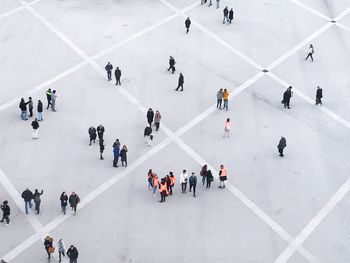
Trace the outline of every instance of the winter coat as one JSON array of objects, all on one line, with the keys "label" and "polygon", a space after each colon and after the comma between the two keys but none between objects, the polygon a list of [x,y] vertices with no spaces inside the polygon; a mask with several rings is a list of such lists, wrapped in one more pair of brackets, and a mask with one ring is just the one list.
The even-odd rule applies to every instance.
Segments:
[{"label": "winter coat", "polygon": [[54,102],[56,101],[57,95],[54,93],[52,93],[51,96],[51,101]]},{"label": "winter coat", "polygon": [[189,183],[190,185],[194,185],[194,187],[197,183],[197,176],[193,175],[191,175],[189,179]]},{"label": "winter coat", "polygon": [[39,112],[43,112],[43,106],[42,102],[38,102],[37,111]]},{"label": "winter coat", "polygon": [[152,133],[152,128],[148,126],[147,126],[144,131],[144,137],[147,136],[151,135]]},{"label": "winter coat", "polygon": [[156,123],[160,123],[161,117],[161,116],[160,112],[156,112],[154,118],[154,122]]},{"label": "winter coat", "polygon": [[26,190],[22,193],[22,197],[24,200],[24,201],[28,202],[32,200],[33,198],[33,193],[28,189]]},{"label": "winter coat", "polygon": [[127,149],[122,149],[120,152],[121,161],[123,162],[127,161]]},{"label": "winter coat", "polygon": [[171,67],[175,65],[175,60],[172,56],[169,60],[169,64]]},{"label": "winter coat", "polygon": [[27,111],[27,106],[26,105],[28,104],[23,101],[21,101],[19,105],[19,107],[21,110],[22,111]]},{"label": "winter coat", "polygon": [[189,28],[191,24],[191,20],[190,19],[186,19],[185,22],[185,27],[188,28]]},{"label": "winter coat", "polygon": [[121,76],[121,70],[120,69],[116,69],[115,72],[115,76],[118,80]]},{"label": "winter coat", "polygon": [[40,204],[41,200],[40,196],[43,194],[43,189],[40,194],[38,191],[35,191],[35,193],[33,195],[34,202],[38,204],[39,202]]},{"label": "winter coat", "polygon": [[279,149],[283,149],[287,146],[286,143],[286,139],[283,137],[282,137],[279,142],[278,146],[276,147]]},{"label": "winter coat", "polygon": [[71,248],[71,246],[67,251],[67,256],[71,259],[77,259],[79,254],[77,249],[75,247]]},{"label": "winter coat", "polygon": [[67,206],[68,202],[68,196],[66,195],[61,195],[60,199],[61,203],[61,207],[62,206],[64,207]]},{"label": "winter coat", "polygon": [[77,205],[80,201],[80,199],[78,195],[77,194],[73,195],[71,194],[69,197],[69,203],[71,207],[76,207]]},{"label": "winter coat", "polygon": [[103,135],[103,134],[105,130],[106,129],[102,126],[98,126],[97,129],[97,133],[100,135],[98,136],[102,135]]},{"label": "winter coat", "polygon": [[116,142],[118,141],[114,142],[113,147],[113,151],[114,157],[119,157],[120,147],[120,142]]},{"label": "winter coat", "polygon": [[5,216],[9,216],[10,214],[10,208],[7,204],[3,204],[2,206],[1,204],[1,210],[3,211],[3,215]]},{"label": "winter coat", "polygon": [[290,89],[288,89],[284,92],[283,97],[283,102],[286,103],[290,102],[290,98],[292,97],[292,93]]},{"label": "winter coat", "polygon": [[186,173],[181,173],[180,176],[180,183],[187,183],[188,174]]},{"label": "winter coat", "polygon": [[223,91],[221,90],[220,89],[217,93],[217,99],[223,99]]},{"label": "winter coat", "polygon": [[32,101],[28,101],[28,105],[29,109],[33,109],[33,102]]},{"label": "winter coat", "polygon": [[50,101],[51,99],[51,93],[52,95],[51,91],[48,90],[46,93],[47,100]]},{"label": "winter coat", "polygon": [[212,171],[207,171],[206,176],[208,182],[214,181],[213,180],[213,176],[211,172]]},{"label": "winter coat", "polygon": [[229,19],[232,20],[233,20],[234,13],[233,10],[230,10],[229,13]]},{"label": "winter coat", "polygon": [[39,122],[35,120],[31,123],[31,125],[33,128],[35,130],[39,128]]},{"label": "winter coat", "polygon": [[147,118],[148,122],[153,122],[154,117],[154,113],[153,110],[148,110],[147,114]]},{"label": "winter coat", "polygon": [[228,14],[228,8],[227,7],[223,9],[225,10],[223,10],[224,16],[227,16]]},{"label": "winter coat", "polygon": [[322,90],[323,89],[317,89],[316,93],[316,97],[317,99],[321,99],[323,97]]},{"label": "winter coat", "polygon": [[90,127],[88,131],[89,134],[91,138],[95,139],[96,137],[96,129],[94,127]]},{"label": "winter coat", "polygon": [[50,238],[45,238],[44,243],[45,249],[48,250],[48,248],[53,246],[53,240],[50,236]]},{"label": "winter coat", "polygon": [[184,76],[182,75],[180,75],[178,81],[179,86],[180,85],[184,84]]},{"label": "winter coat", "polygon": [[105,67],[106,72],[107,71],[111,71],[113,69],[113,65],[111,64],[107,64]]},{"label": "winter coat", "polygon": [[226,90],[224,90],[223,94],[223,98],[224,100],[228,100],[229,96],[229,92]]},{"label": "winter coat", "polygon": [[65,246],[63,240],[59,240],[58,243],[58,251],[61,252],[61,253],[66,251]]}]

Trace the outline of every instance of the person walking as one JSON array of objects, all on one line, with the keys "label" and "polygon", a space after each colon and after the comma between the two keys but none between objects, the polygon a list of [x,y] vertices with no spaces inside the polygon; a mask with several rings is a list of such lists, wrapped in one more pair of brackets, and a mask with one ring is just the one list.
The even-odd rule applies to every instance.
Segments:
[{"label": "person walking", "polygon": [[112,80],[111,76],[112,68],[113,70],[113,66],[109,61],[105,67],[105,71],[106,69],[108,81],[111,81]]},{"label": "person walking", "polygon": [[290,109],[290,100],[293,94],[292,90],[292,86],[289,86],[285,92],[284,91],[282,103],[284,104],[284,108],[286,108]]},{"label": "person walking", "polygon": [[206,174],[206,189],[209,190],[211,186],[211,182],[214,180],[211,170],[208,170]]},{"label": "person walking", "polygon": [[147,173],[148,189],[151,190],[153,189],[153,185],[154,185],[152,182],[153,177],[154,175],[152,169],[149,169],[148,173]]},{"label": "person walking", "polygon": [[42,100],[38,100],[37,111],[37,117],[38,121],[43,121],[43,105],[41,101]]},{"label": "person walking", "polygon": [[191,23],[191,21],[189,17],[185,20],[186,34],[190,33],[189,32],[189,30]]},{"label": "person walking", "polygon": [[216,97],[217,95],[217,108],[219,108],[221,110],[222,101],[223,97],[223,89],[221,89],[217,92]]},{"label": "person walking", "polygon": [[202,169],[201,167],[200,175],[202,178],[202,184],[204,187],[206,180],[207,166],[207,164],[206,164],[204,165],[203,165]]},{"label": "person walking", "polygon": [[53,112],[56,112],[56,107],[55,109],[56,104],[56,100],[58,96],[56,93],[56,90],[53,90],[51,94],[51,108]]},{"label": "person walking", "polygon": [[29,97],[29,101],[26,103],[28,103],[29,113],[29,117],[33,117],[33,104],[32,97]]},{"label": "person walking", "polygon": [[170,184],[169,191],[170,189],[170,194],[171,196],[173,192],[172,190],[175,184],[176,179],[173,173],[173,172],[170,171],[169,174],[170,174],[169,179],[170,177]]},{"label": "person walking", "polygon": [[35,206],[35,210],[37,213],[38,215],[40,212],[40,208],[41,200],[40,196],[43,194],[43,190],[41,190],[40,194],[38,190],[39,189],[35,189],[35,191],[33,195],[33,198]]},{"label": "person walking", "polygon": [[172,70],[172,74],[174,74],[175,70],[175,63],[176,63],[175,59],[171,56],[170,55],[169,62],[169,68],[167,69],[169,72],[170,68]]},{"label": "person walking", "polygon": [[183,170],[183,171],[180,175],[180,181],[181,185],[182,193],[186,194],[187,182],[188,175],[186,171],[187,170]]},{"label": "person walking", "polygon": [[156,196],[156,191],[159,186],[159,180],[157,174],[152,174],[151,179],[151,184],[152,192],[153,196]]},{"label": "person walking", "polygon": [[284,157],[284,156],[283,152],[285,147],[287,146],[285,137],[282,135],[278,145],[277,146],[279,154],[280,157]]},{"label": "person walking", "polygon": [[67,251],[67,256],[69,257],[70,261],[70,263],[77,263],[77,261],[79,254],[77,248],[75,246],[71,245],[69,249]]},{"label": "person walking", "polygon": [[101,124],[97,127],[97,135],[98,133],[99,140],[103,140],[103,137],[105,130],[104,126]]},{"label": "person walking", "polygon": [[225,20],[227,23],[229,21],[228,16],[229,10],[228,12],[228,7],[226,6],[223,10],[223,24],[225,24]]},{"label": "person walking", "polygon": [[103,155],[104,149],[105,151],[104,141],[102,138],[99,142],[100,152],[100,160],[103,160],[104,159]]},{"label": "person walking", "polygon": [[128,150],[126,145],[123,145],[122,150],[121,148],[120,155],[121,159],[122,167],[127,167],[127,154]]},{"label": "person walking", "polygon": [[70,194],[68,201],[69,199],[69,203],[71,207],[74,212],[74,216],[76,214],[77,208],[78,203],[79,205],[80,200],[79,196],[74,192],[72,192],[71,196]]},{"label": "person walking", "polygon": [[62,260],[62,256],[64,256],[65,258],[66,251],[64,243],[62,239],[59,239],[58,244],[59,261],[60,263]]},{"label": "person walking", "polygon": [[48,102],[46,110],[47,109],[48,110],[51,105],[51,96],[52,92],[50,88],[46,91],[47,104]]},{"label": "person walking", "polygon": [[39,123],[36,117],[35,119],[31,124],[31,125],[33,129],[33,133],[32,138],[34,139],[38,139],[38,133]]},{"label": "person walking", "polygon": [[161,196],[161,200],[158,202],[165,202],[165,198],[166,198],[168,192],[167,191],[167,186],[165,178],[162,178],[160,183],[159,186],[159,191]]},{"label": "person walking", "polygon": [[23,191],[21,196],[24,200],[25,204],[25,211],[27,215],[28,213],[28,206],[31,210],[32,206],[32,204],[33,194],[27,187],[26,190]]},{"label": "person walking", "polygon": [[229,93],[226,88],[225,90],[224,88],[223,97],[224,101],[224,105],[223,108],[227,110],[225,111],[228,111],[228,105]]},{"label": "person walking", "polygon": [[149,108],[146,115],[148,124],[149,124],[151,127],[153,122],[154,116],[154,110],[153,112],[152,108]]},{"label": "person walking", "polygon": [[181,90],[179,91],[183,91],[184,77],[182,73],[179,74],[178,84],[177,88],[174,90],[178,91],[178,90],[181,86]]},{"label": "person walking", "polygon": [[315,105],[319,105],[319,103],[321,107],[322,105],[322,100],[321,100],[323,97],[323,90],[319,87],[321,86],[317,86],[316,95],[316,101]]},{"label": "person walking", "polygon": [[190,187],[189,191],[191,192],[193,188],[193,197],[196,197],[196,191],[197,177],[193,171],[189,179],[189,183]]},{"label": "person walking", "polygon": [[144,132],[145,143],[150,147],[151,146],[151,142],[153,139],[152,131],[153,131],[151,127],[150,126],[146,126]]},{"label": "person walking", "polygon": [[231,24],[233,19],[234,19],[234,12],[232,8],[231,8],[229,12],[229,18],[228,25],[230,25]]},{"label": "person walking", "polygon": [[24,100],[24,98],[21,98],[21,100],[19,106],[19,107],[21,111],[21,119],[24,120],[28,120],[27,113],[27,104]]},{"label": "person walking", "polygon": [[50,261],[51,256],[51,252],[52,254],[54,250],[53,243],[53,238],[48,235],[47,235],[44,240],[44,247],[47,253],[48,257],[48,261]]},{"label": "person walking", "polygon": [[119,139],[115,139],[117,140],[113,143],[113,154],[114,158],[113,163],[113,167],[118,167],[118,163],[120,151],[120,144]]},{"label": "person walking", "polygon": [[230,135],[231,123],[230,118],[227,118],[226,123],[225,121],[224,132],[223,136],[225,139],[226,135],[229,139]]},{"label": "person walking", "polygon": [[307,56],[305,59],[306,60],[310,57],[311,58],[311,62],[313,62],[313,58],[314,50],[312,43],[311,45],[310,43]]},{"label": "person walking", "polygon": [[0,222],[4,222],[4,220],[6,221],[5,225],[8,226],[10,225],[10,218],[9,220],[10,212],[10,208],[8,204],[8,201],[6,200],[5,199],[0,207],[3,213],[2,220],[1,218]]},{"label": "person walking", "polygon": [[154,122],[156,129],[156,133],[159,129],[160,125],[161,115],[159,111],[157,109],[154,117]]},{"label": "person walking", "polygon": [[91,146],[92,142],[94,142],[94,144],[97,136],[96,132],[96,128],[92,126],[90,126],[88,130],[90,142],[89,141],[89,146]]},{"label": "person walking", "polygon": [[116,84],[114,85],[121,85],[121,80],[120,82],[121,75],[121,71],[118,66],[115,71]]},{"label": "person walking", "polygon": [[66,214],[66,208],[68,204],[68,197],[66,193],[67,192],[62,192],[61,197],[60,195],[61,210],[64,215]]},{"label": "person walking", "polygon": [[223,166],[225,165],[220,165],[220,169],[219,174],[220,184],[219,188],[225,188],[225,182],[227,179],[227,169]]}]

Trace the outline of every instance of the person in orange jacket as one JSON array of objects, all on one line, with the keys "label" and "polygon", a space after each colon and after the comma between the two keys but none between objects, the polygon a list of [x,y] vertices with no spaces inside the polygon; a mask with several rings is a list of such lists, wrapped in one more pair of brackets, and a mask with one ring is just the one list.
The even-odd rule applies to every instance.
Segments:
[{"label": "person in orange jacket", "polygon": [[223,108],[227,110],[225,111],[228,111],[228,105],[229,93],[226,88],[225,90],[224,88],[223,97],[224,101],[224,105]]},{"label": "person in orange jacket", "polygon": [[175,184],[176,179],[173,173],[173,172],[168,173],[170,174],[169,178],[170,176],[170,188],[169,186],[170,190],[170,195],[172,195],[172,190]]},{"label": "person in orange jacket", "polygon": [[220,184],[219,188],[225,188],[225,183],[223,182],[227,180],[227,169],[223,166],[225,165],[220,165],[220,169],[219,174]]},{"label": "person in orange jacket", "polygon": [[167,186],[165,178],[163,178],[162,177],[161,182],[159,185],[159,191],[161,196],[161,200],[158,202],[165,202],[165,197],[166,197],[168,193],[167,192]]}]

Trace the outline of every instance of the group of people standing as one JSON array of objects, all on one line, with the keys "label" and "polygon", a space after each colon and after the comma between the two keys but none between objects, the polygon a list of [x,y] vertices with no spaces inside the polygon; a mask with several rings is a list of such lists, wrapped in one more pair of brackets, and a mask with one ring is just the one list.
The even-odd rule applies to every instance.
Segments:
[{"label": "group of people standing", "polygon": [[[109,61],[105,67],[105,69],[107,73],[108,81],[111,81],[112,79],[112,74],[113,66]],[[116,80],[116,84],[114,85],[121,85],[121,80],[120,82],[121,75],[121,71],[118,66],[115,70],[114,73]]]}]

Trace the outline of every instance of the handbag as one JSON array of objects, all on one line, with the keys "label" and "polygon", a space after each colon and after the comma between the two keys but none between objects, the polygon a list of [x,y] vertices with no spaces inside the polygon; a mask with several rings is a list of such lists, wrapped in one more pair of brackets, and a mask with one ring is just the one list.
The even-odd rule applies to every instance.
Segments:
[{"label": "handbag", "polygon": [[55,252],[55,247],[49,247],[48,250],[49,253],[51,254]]}]

